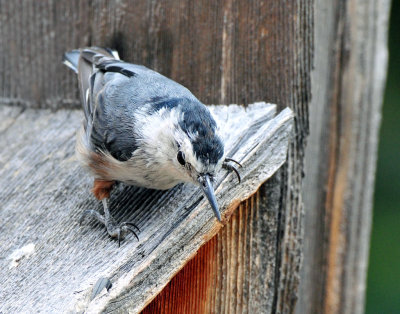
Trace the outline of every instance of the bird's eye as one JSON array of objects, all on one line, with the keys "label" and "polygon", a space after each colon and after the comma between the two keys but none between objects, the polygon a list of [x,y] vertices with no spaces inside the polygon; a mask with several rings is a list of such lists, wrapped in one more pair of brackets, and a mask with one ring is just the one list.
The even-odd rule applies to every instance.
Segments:
[{"label": "bird's eye", "polygon": [[186,161],[185,163],[185,157],[183,152],[181,151],[179,151],[177,155],[177,159],[178,161],[181,165],[185,165]]}]

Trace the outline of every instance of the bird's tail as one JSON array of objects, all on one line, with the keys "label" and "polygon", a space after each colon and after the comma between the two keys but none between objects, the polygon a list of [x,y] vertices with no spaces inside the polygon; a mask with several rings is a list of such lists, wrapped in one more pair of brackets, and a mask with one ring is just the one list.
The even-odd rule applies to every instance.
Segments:
[{"label": "bird's tail", "polygon": [[[68,67],[74,71],[76,73],[78,73],[78,67],[79,59],[81,54],[81,50],[76,49],[68,52],[64,53],[63,58],[63,63]],[[103,52],[105,55],[109,55],[113,57],[114,59],[119,60],[121,60],[117,51],[109,48],[102,48],[94,47],[92,48],[86,49],[87,52],[91,52],[94,54]]]},{"label": "bird's tail", "polygon": [[80,54],[80,50],[74,50],[64,53],[63,58],[63,63],[68,67],[74,71],[76,73],[78,73],[78,65]]},{"label": "bird's tail", "polygon": [[65,53],[63,57],[63,63],[75,72],[78,76],[79,87],[80,89],[81,101],[85,115],[86,120],[90,125],[92,117],[93,109],[92,97],[93,87],[96,75],[102,76],[102,73],[98,72],[99,68],[96,68],[96,60],[103,58],[107,58],[113,60],[117,60],[121,62],[117,51],[107,48],[92,47],[88,48],[85,48],[73,50]]}]

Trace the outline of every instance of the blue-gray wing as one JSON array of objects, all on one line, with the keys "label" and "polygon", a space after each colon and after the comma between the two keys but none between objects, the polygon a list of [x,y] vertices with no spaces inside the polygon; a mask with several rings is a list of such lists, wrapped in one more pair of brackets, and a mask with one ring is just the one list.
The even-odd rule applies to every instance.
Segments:
[{"label": "blue-gray wing", "polygon": [[157,110],[163,107],[169,107],[176,106],[180,99],[199,102],[191,92],[181,85],[143,66],[127,63],[114,58],[111,53],[100,48],[91,48],[82,50],[78,68],[78,73],[83,101],[86,120],[85,129],[93,150],[107,151],[115,158],[121,161],[127,161],[138,146],[138,137],[137,128],[140,121],[135,121],[136,117],[135,113],[145,105],[150,108],[149,115],[152,109]]}]

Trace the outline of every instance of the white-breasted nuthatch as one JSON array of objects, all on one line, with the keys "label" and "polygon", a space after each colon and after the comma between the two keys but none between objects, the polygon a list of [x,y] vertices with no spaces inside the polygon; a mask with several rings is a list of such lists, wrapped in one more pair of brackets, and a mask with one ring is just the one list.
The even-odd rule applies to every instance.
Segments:
[{"label": "white-breasted nuthatch", "polygon": [[85,119],[77,137],[76,151],[78,159],[94,176],[93,194],[103,203],[104,215],[94,210],[86,210],[82,218],[86,215],[92,216],[105,225],[110,236],[115,237],[120,241],[129,230],[137,237],[132,223],[125,222],[118,225],[110,214],[108,200],[113,185],[117,181],[130,185],[162,190],[171,188],[181,182],[190,182],[201,186],[218,220],[221,218],[214,192],[213,183],[218,172],[222,167],[235,171],[240,181],[240,175],[230,162],[240,163],[225,157],[223,140],[217,135],[217,125],[206,106],[199,101],[188,89],[156,72],[143,66],[127,63],[120,60],[117,52],[107,48],[92,47],[67,52],[64,56],[64,63],[77,73]]}]

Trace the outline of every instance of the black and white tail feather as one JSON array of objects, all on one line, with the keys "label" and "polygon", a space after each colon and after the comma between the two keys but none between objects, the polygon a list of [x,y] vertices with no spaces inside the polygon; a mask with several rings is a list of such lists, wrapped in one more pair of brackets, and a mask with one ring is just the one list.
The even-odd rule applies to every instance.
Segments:
[{"label": "black and white tail feather", "polygon": [[91,118],[93,111],[92,98],[93,94],[92,93],[94,88],[95,74],[100,70],[104,70],[105,64],[109,64],[113,63],[117,64],[122,62],[117,51],[109,48],[105,48],[91,47],[93,48],[80,49],[76,49],[65,53],[63,57],[63,63],[75,72],[78,76],[79,85],[82,105],[84,110],[86,120],[90,123]]},{"label": "black and white tail feather", "polygon": [[[65,53],[63,56],[63,63],[68,67],[74,71],[76,73],[78,73],[78,64],[80,55],[82,50],[76,49]],[[118,52],[109,48],[99,48],[95,47],[97,48],[92,48],[91,50],[87,49],[84,50],[89,51],[93,54],[97,54],[96,53],[94,49],[96,49],[97,53],[99,53],[103,54],[103,58],[106,54],[110,54],[114,60],[120,60],[120,58]],[[100,51],[100,49],[102,49],[105,51]]]}]

